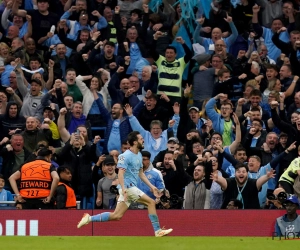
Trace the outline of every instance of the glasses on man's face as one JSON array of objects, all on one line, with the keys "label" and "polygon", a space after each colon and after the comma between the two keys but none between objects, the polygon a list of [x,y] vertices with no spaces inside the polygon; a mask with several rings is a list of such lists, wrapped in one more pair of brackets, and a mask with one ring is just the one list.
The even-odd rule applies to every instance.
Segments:
[{"label": "glasses on man's face", "polygon": [[195,145],[193,145],[193,148],[200,148],[202,146],[199,144]]},{"label": "glasses on man's face", "polygon": [[224,47],[226,45],[220,44],[215,44],[215,46]]},{"label": "glasses on man's face", "polygon": [[213,63],[221,63],[223,61],[219,60],[212,60]]},{"label": "glasses on man's face", "polygon": [[210,160],[214,163],[218,161],[215,159]]}]

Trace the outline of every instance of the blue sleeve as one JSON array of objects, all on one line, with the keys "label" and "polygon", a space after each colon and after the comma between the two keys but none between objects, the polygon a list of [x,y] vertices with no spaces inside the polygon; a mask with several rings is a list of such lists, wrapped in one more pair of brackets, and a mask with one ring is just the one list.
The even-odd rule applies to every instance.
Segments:
[{"label": "blue sleeve", "polygon": [[227,39],[227,42],[228,46],[231,46],[236,40],[238,36],[238,32],[236,28],[236,27],[232,21],[229,25],[231,29],[232,33]]},{"label": "blue sleeve", "polygon": [[174,117],[173,115],[172,120],[175,120],[175,123],[172,128],[174,135],[174,137],[177,137],[178,125],[179,125],[180,117],[178,114],[174,114]]},{"label": "blue sleeve", "polygon": [[108,122],[110,118],[110,114],[104,105],[101,99],[99,97],[97,100],[96,98],[96,103],[98,107],[100,112],[106,121]]},{"label": "blue sleeve", "polygon": [[136,117],[132,115],[132,116],[129,117],[129,121],[132,129],[133,131],[137,131],[140,132],[140,133],[145,140],[145,138],[147,133],[151,133],[150,132],[145,130],[140,124]]},{"label": "blue sleeve", "polygon": [[13,195],[12,195],[10,191],[7,191],[7,201],[14,201]]},{"label": "blue sleeve", "polygon": [[164,181],[163,180],[157,172],[156,174],[155,187],[160,190],[163,189],[165,189]]},{"label": "blue sleeve", "polygon": [[144,107],[145,103],[142,99],[133,109],[133,114],[136,118],[138,116],[143,107]]},{"label": "blue sleeve", "polygon": [[69,11],[67,11],[61,16],[60,20],[64,19],[68,19],[70,16],[71,15]]},{"label": "blue sleeve", "polygon": [[198,24],[193,34],[193,39],[194,43],[199,43],[200,45],[204,45],[204,39],[206,38],[201,37],[200,34],[200,30],[202,26],[203,25]]},{"label": "blue sleeve", "polygon": [[99,30],[103,28],[107,27],[107,25],[108,25],[106,20],[102,15],[99,19],[97,26],[98,31]]},{"label": "blue sleeve", "polygon": [[213,98],[211,98],[207,103],[205,107],[207,114],[207,115],[212,122],[216,122],[216,121],[220,116],[220,114],[219,114],[215,111],[214,106],[216,104],[216,100]]},{"label": "blue sleeve", "polygon": [[47,93],[42,97],[41,101],[41,105],[44,107],[46,107],[50,105],[50,101],[51,95],[48,93]]},{"label": "blue sleeve", "polygon": [[122,154],[118,156],[118,161],[117,166],[118,168],[122,168],[126,170],[127,170],[127,166],[128,156],[125,157],[125,156],[126,155]]}]

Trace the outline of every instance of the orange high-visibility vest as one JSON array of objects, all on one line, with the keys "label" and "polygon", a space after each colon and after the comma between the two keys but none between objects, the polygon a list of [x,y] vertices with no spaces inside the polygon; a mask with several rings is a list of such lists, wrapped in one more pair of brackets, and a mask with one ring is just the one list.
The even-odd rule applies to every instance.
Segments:
[{"label": "orange high-visibility vest", "polygon": [[64,185],[66,187],[67,193],[67,198],[65,207],[68,209],[76,209],[76,198],[74,190],[69,186],[62,182],[59,182],[58,185]]},{"label": "orange high-visibility vest", "polygon": [[49,197],[50,193],[52,181],[51,173],[50,171],[51,163],[47,162],[43,160],[36,160],[25,164],[21,167],[21,171],[20,194],[23,198],[32,199],[39,199]]}]

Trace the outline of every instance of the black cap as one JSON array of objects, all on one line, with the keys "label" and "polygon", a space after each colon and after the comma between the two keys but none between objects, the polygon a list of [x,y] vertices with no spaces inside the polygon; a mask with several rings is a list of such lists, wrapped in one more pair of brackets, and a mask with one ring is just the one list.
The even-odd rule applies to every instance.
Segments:
[{"label": "black cap", "polygon": [[49,0],[37,0],[37,4],[39,2],[45,2],[49,3]]},{"label": "black cap", "polygon": [[52,108],[50,106],[46,106],[45,108],[44,106],[43,113],[45,110],[49,110],[53,112]]},{"label": "black cap", "polygon": [[38,156],[42,156],[43,157],[48,156],[52,154],[52,151],[47,148],[43,148],[39,150],[38,155]]},{"label": "black cap", "polygon": [[103,165],[107,165],[112,164],[116,165],[116,164],[113,157],[109,155],[107,156],[106,157],[104,161],[103,160]]}]

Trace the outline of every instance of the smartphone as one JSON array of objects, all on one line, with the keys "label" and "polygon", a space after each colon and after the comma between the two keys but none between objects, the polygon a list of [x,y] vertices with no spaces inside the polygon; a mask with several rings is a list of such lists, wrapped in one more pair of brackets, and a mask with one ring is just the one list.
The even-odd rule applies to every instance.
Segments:
[{"label": "smartphone", "polygon": [[79,136],[80,135],[80,131],[77,129],[75,134]]}]

